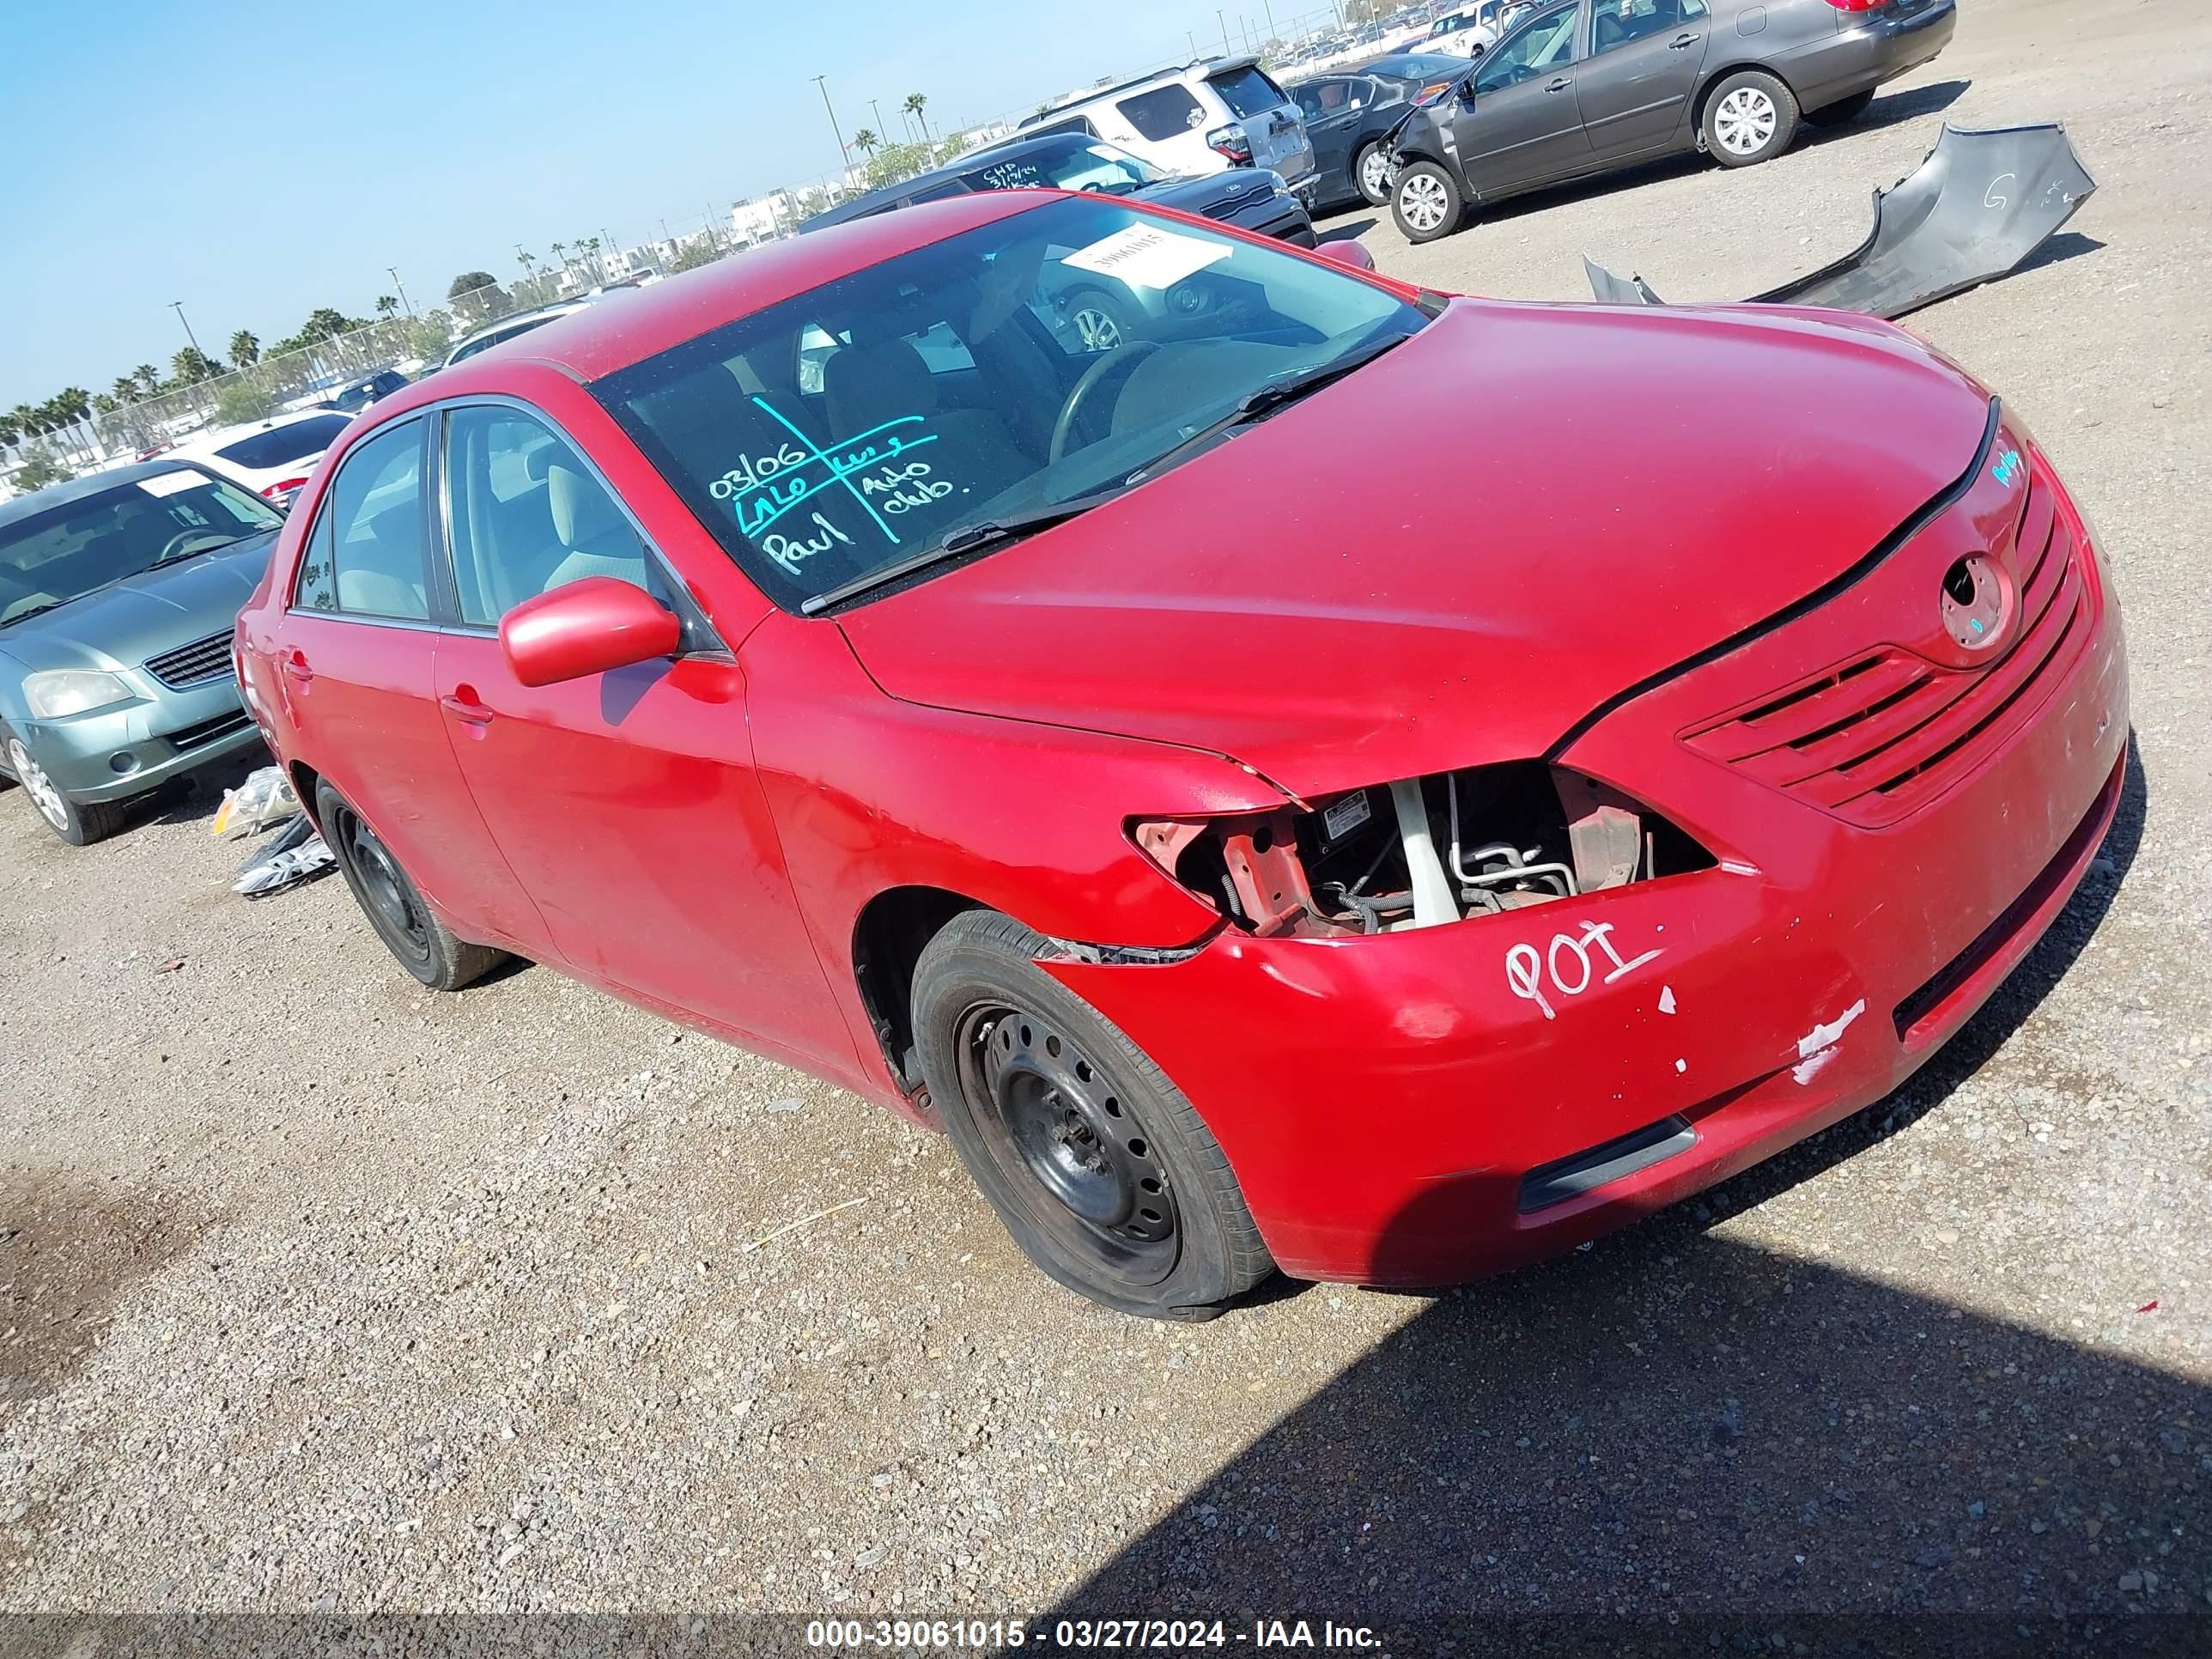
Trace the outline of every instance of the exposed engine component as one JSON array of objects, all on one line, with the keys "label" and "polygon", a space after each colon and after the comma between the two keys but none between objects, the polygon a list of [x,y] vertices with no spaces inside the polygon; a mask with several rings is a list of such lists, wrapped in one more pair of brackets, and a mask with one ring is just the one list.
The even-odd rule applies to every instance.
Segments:
[{"label": "exposed engine component", "polygon": [[1256,934],[1368,934],[1435,926],[1699,869],[1716,861],[1693,838],[1647,807],[1584,776],[1535,761],[1491,765],[1359,789],[1315,802],[1314,808],[1215,820],[1153,820],[1132,826],[1139,847],[1186,887],[1213,902],[1234,924]]}]

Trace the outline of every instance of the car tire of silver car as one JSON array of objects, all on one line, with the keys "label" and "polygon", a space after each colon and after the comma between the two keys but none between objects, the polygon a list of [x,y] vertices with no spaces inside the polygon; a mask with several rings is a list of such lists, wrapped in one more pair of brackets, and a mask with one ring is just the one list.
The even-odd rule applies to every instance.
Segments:
[{"label": "car tire of silver car", "polygon": [[1387,146],[1379,142],[1366,146],[1354,157],[1352,167],[1352,179],[1359,194],[1371,206],[1381,207],[1388,204],[1391,199],[1389,173],[1390,154]]},{"label": "car tire of silver car", "polygon": [[1875,89],[1869,88],[1817,109],[1803,111],[1803,118],[1808,124],[1824,128],[1843,125],[1856,119],[1866,112],[1876,95]]},{"label": "car tire of silver car", "polygon": [[1706,150],[1724,166],[1739,168],[1765,161],[1784,151],[1796,136],[1801,112],[1793,94],[1779,79],[1762,70],[1740,70],[1725,76],[1707,94],[1702,118],[1702,131]]},{"label": "car tire of silver car", "polygon": [[1018,922],[1000,913],[974,909],[954,917],[925,947],[913,973],[912,1013],[918,1054],[936,1110],[969,1174],[1030,1261],[1060,1285],[1109,1309],[1144,1317],[1205,1321],[1274,1270],[1222,1149],[1183,1094],[1122,1032],[1037,964],[1056,947]]},{"label": "car tire of silver car", "polygon": [[316,792],[316,821],[353,896],[380,939],[414,978],[430,989],[452,992],[474,981],[506,958],[506,951],[459,939],[433,911],[410,876],[354,807],[327,782],[320,782]]},{"label": "car tire of silver car", "polygon": [[79,803],[72,801],[49,776],[20,739],[10,733],[5,739],[9,766],[40,819],[55,836],[70,845],[83,847],[107,839],[124,825],[126,814],[123,803]]},{"label": "car tire of silver car", "polygon": [[1431,161],[1415,161],[1401,169],[1394,184],[1391,202],[1394,219],[1401,234],[1410,242],[1421,245],[1450,234],[1459,228],[1466,214],[1466,201],[1458,181],[1445,167]]}]

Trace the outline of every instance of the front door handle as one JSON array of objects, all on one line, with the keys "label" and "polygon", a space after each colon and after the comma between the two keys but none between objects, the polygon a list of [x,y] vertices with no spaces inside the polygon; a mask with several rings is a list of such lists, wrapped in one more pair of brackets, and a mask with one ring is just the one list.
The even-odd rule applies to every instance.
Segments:
[{"label": "front door handle", "polygon": [[1695,44],[1703,38],[1699,33],[1685,33],[1670,42],[1670,50],[1681,51]]},{"label": "front door handle", "polygon": [[1546,90],[1549,93],[1557,94],[1568,88],[1573,84],[1571,77],[1560,76],[1547,84]]},{"label": "front door handle", "polygon": [[442,696],[440,700],[441,707],[463,723],[479,726],[487,725],[496,717],[492,708],[475,700],[470,687],[457,688],[457,694]]}]

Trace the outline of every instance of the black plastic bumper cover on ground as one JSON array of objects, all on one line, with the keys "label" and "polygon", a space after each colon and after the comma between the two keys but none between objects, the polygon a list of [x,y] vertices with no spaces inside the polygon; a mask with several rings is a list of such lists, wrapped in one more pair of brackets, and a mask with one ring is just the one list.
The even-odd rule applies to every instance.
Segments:
[{"label": "black plastic bumper cover on ground", "polygon": [[[1921,167],[1887,191],[1875,191],[1874,229],[1859,249],[1832,264],[1748,301],[1854,310],[1891,319],[2011,272],[2069,221],[2096,187],[2059,124],[2042,124],[1992,130],[1963,130],[1948,125]],[[1662,304],[1639,275],[1622,279],[1585,258],[1585,271],[1601,303]]]}]

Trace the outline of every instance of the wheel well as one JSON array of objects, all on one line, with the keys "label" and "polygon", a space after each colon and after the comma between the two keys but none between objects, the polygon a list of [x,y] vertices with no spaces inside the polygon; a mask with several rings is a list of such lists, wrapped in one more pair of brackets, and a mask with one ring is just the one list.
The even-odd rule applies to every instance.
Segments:
[{"label": "wheel well", "polygon": [[1702,131],[1704,116],[1715,90],[1727,77],[1741,71],[1756,71],[1778,82],[1790,90],[1793,98],[1796,97],[1796,89],[1788,78],[1767,63],[1756,60],[1747,60],[1728,64],[1711,73],[1701,86],[1694,100],[1692,112],[1693,131]]},{"label": "wheel well", "polygon": [[295,761],[290,766],[289,775],[297,798],[305,814],[312,823],[315,823],[319,832],[322,828],[316,814],[316,793],[320,775],[303,763]]},{"label": "wheel well", "polygon": [[988,908],[975,899],[946,890],[922,885],[890,889],[869,900],[856,921],[853,944],[854,968],[862,1004],[895,1079],[910,1092],[921,1087],[922,1081],[915,1059],[911,1011],[912,975],[922,950],[952,917],[967,910]]}]

